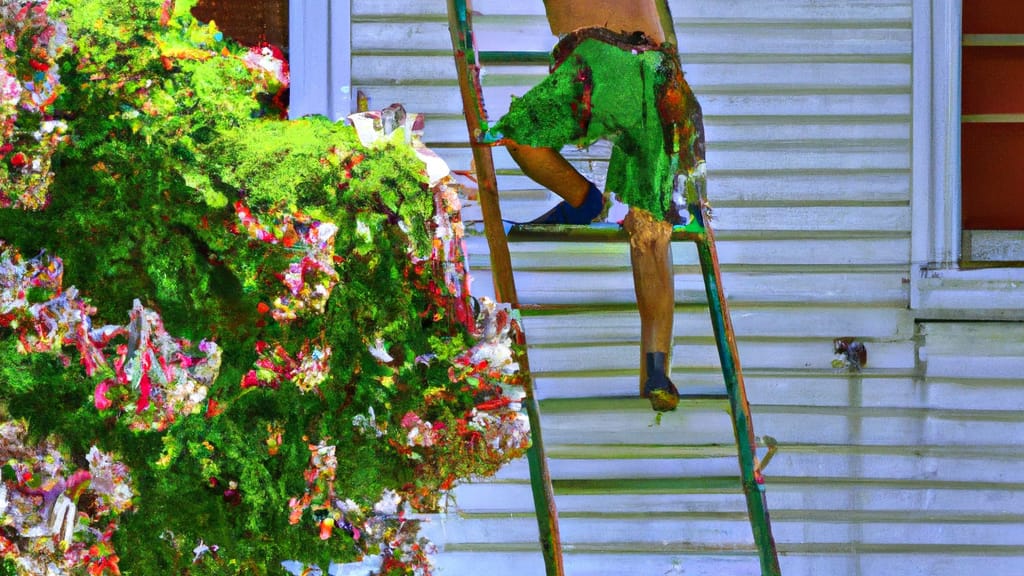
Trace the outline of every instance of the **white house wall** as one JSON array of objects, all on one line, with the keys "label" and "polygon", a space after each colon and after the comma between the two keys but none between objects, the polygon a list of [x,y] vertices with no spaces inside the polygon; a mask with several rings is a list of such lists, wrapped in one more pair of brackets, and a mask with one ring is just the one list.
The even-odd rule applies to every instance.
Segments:
[{"label": "white house wall", "polygon": [[[997,430],[1019,437],[1024,425],[988,395],[1007,391],[1006,381],[970,381],[937,373],[935,365],[954,366],[956,333],[935,325],[919,331],[909,307],[910,271],[912,0],[679,0],[671,2],[686,76],[704,107],[710,192],[722,266],[757,432],[775,437],[783,448],[768,470],[768,499],[785,574],[958,575],[975,571],[1009,574],[1024,564],[1024,533],[1006,528],[1021,504],[1021,459],[1005,458]],[[570,574],[756,574],[724,401],[710,396],[723,390],[694,249],[683,242],[674,247],[676,306],[674,379],[691,398],[658,425],[636,391],[639,332],[626,245],[514,242],[511,248],[549,450]],[[470,156],[443,0],[352,0],[352,83],[376,109],[397,102],[427,115],[426,140],[457,169],[469,169]],[[541,574],[541,564],[525,463],[514,463],[495,480],[462,486],[450,514],[434,518],[427,531],[441,545],[440,574]],[[539,0],[476,0],[473,5],[480,50],[543,52],[553,44]],[[511,220],[529,219],[557,200],[524,177],[503,149],[495,149],[503,214]],[[547,73],[545,64],[487,65],[483,82],[488,110],[494,119]],[[856,337],[868,347],[868,366],[856,375],[832,367],[834,337]],[[486,241],[479,234],[467,240],[477,295],[491,292]],[[583,173],[603,183],[609,147],[598,145],[588,150],[566,150]],[[989,401],[973,408],[958,405],[958,393]],[[470,203],[464,217],[474,221],[480,211]],[[927,365],[921,349],[938,346]],[[1024,402],[1014,391],[1007,407]]]}]

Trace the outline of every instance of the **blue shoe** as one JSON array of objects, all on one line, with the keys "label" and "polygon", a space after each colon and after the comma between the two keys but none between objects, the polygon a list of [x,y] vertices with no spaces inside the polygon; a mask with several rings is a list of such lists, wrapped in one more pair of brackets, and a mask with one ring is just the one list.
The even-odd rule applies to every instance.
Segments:
[{"label": "blue shoe", "polygon": [[573,207],[567,201],[562,201],[548,212],[534,220],[530,221],[529,224],[555,224],[588,225],[600,214],[604,207],[603,196],[595,184],[591,183],[583,203],[578,207]]}]

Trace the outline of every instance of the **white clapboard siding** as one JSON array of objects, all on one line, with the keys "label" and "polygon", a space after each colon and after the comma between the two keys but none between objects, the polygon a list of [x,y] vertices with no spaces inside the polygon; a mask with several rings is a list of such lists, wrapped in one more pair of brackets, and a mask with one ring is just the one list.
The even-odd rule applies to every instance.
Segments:
[{"label": "white clapboard siding", "polygon": [[[1024,456],[1014,440],[1024,434],[1024,389],[1012,378],[1024,373],[1024,334],[977,324],[916,323],[910,310],[910,227],[912,0],[672,0],[684,69],[705,113],[710,198],[723,274],[757,433],[775,437],[781,449],[766,471],[768,502],[786,576],[832,574],[939,576],[1021,573],[1023,565]],[[627,245],[513,241],[511,248],[565,543],[567,575],[758,574],[757,563],[738,480],[733,438],[695,250],[687,242],[674,245],[676,312],[672,376],[686,396],[680,409],[656,422],[645,401],[636,398],[639,330]],[[427,118],[424,140],[457,169],[469,169],[471,157],[451,51],[444,0],[352,0],[352,83],[376,109],[398,101]],[[439,546],[438,574],[543,574],[526,464],[518,460],[489,480],[460,485],[447,513],[431,516],[425,530]],[[553,45],[541,0],[474,0],[477,41],[481,51],[536,52],[526,61],[505,57],[483,66],[487,110],[493,119],[546,74],[541,55]],[[512,221],[533,218],[558,200],[524,176],[503,148],[494,149],[503,215]],[[492,294],[489,258],[475,201],[464,203],[474,295]],[[568,146],[563,152],[588,177],[603,185],[610,146],[602,142],[582,151]],[[855,337],[868,348],[868,365],[855,374],[834,367],[833,339]]]}]

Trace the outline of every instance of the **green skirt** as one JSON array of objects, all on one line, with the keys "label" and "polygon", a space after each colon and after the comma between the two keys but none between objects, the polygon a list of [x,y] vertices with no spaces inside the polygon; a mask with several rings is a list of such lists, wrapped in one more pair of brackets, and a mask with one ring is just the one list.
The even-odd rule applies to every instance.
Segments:
[{"label": "green skirt", "polygon": [[522,97],[514,98],[509,112],[489,130],[489,134],[529,146],[559,148],[568,144],[587,146],[604,137],[614,143],[606,187],[630,206],[647,210],[657,218],[676,223],[684,222],[688,196],[686,188],[703,187],[704,138],[700,105],[683,78],[677,55],[671,48],[656,45],[641,34],[617,34],[601,28],[586,28],[568,35],[554,48],[551,74]]}]

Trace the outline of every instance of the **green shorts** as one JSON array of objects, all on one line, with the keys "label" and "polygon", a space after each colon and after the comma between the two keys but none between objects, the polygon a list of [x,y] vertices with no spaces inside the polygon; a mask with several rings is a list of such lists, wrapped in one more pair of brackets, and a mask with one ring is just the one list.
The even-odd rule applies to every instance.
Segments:
[{"label": "green shorts", "polygon": [[687,204],[692,205],[697,194],[703,196],[704,136],[700,106],[683,77],[677,54],[672,48],[657,45],[641,34],[617,34],[601,28],[587,28],[576,31],[562,39],[552,52],[551,74],[522,97],[513,99],[509,112],[491,128],[490,133],[528,146],[560,148],[571,143],[586,147],[602,137],[614,143],[607,179],[607,190],[614,191],[623,203],[649,211],[655,218],[685,224]]}]

